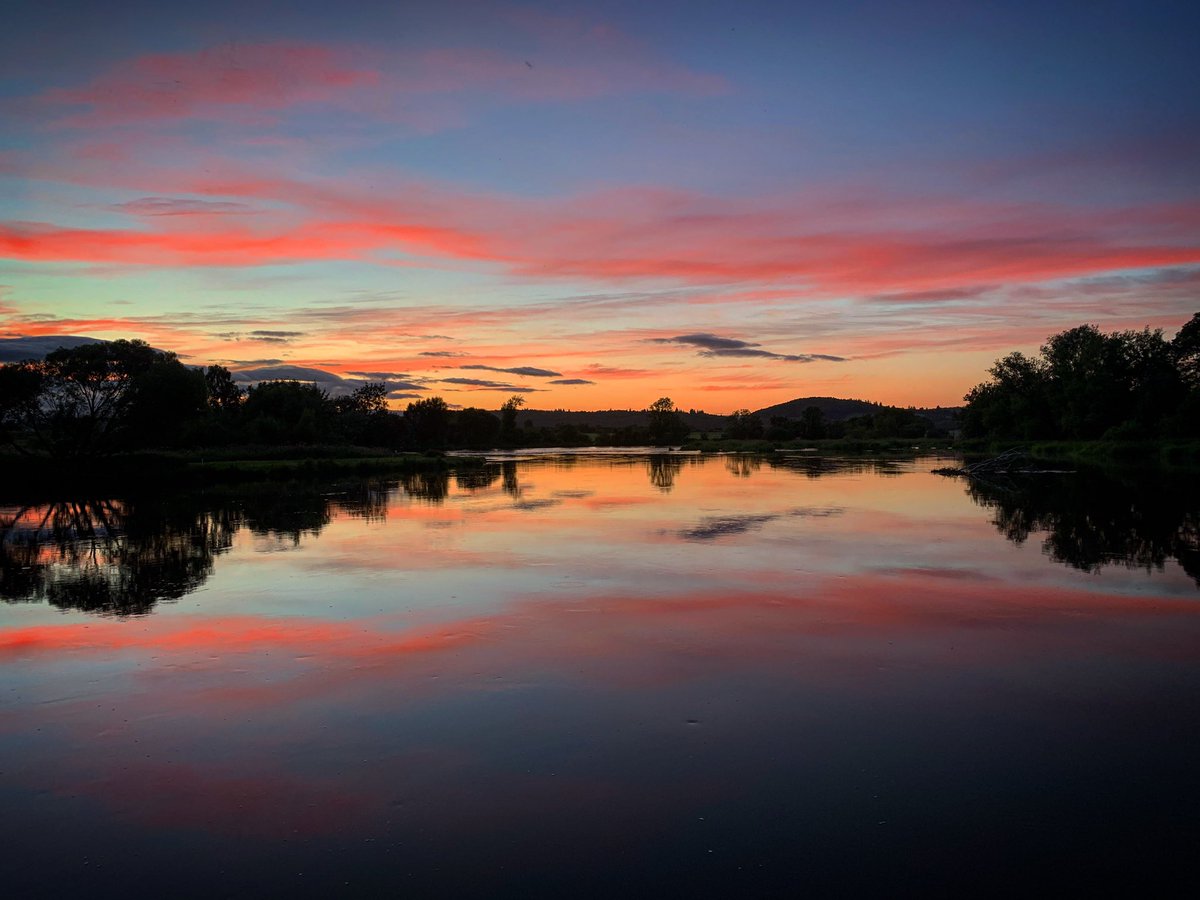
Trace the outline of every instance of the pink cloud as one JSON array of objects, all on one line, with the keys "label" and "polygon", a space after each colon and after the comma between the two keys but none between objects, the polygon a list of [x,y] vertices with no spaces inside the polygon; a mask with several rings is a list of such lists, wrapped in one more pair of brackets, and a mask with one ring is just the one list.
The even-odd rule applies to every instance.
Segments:
[{"label": "pink cloud", "polygon": [[121,63],[81,87],[52,89],[41,96],[42,102],[51,107],[63,106],[82,107],[84,111],[69,117],[65,123],[79,127],[193,118],[211,118],[234,109],[253,112],[275,111],[300,104],[326,102],[348,89],[379,84],[379,72],[350,64],[347,53],[319,45],[287,43],[243,44],[232,43],[195,52],[144,55]]},{"label": "pink cloud", "polygon": [[535,40],[527,54],[470,46],[421,49],[305,43],[228,43],[195,51],[147,54],[117,63],[82,86],[51,88],[34,99],[39,114],[60,115],[57,124],[85,128],[197,119],[260,122],[290,108],[314,104],[332,104],[371,119],[404,121],[424,132],[463,124],[468,97],[447,104],[450,95],[482,95],[511,102],[565,101],[628,93],[714,95],[729,90],[723,78],[663,60],[644,47],[604,29],[591,29],[562,44]]},{"label": "pink cloud", "polygon": [[0,223],[0,256],[31,261],[109,263],[168,266],[249,266],[320,260],[364,259],[379,250],[426,252],[459,259],[480,258],[483,254],[474,237],[441,227],[388,223],[323,222],[272,231],[254,230],[243,227],[229,227],[219,230],[187,230],[176,227],[141,230],[62,228],[42,223]]},{"label": "pink cloud", "polygon": [[[1200,204],[1188,203],[1090,211],[1041,205],[946,204],[910,199],[906,226],[886,225],[898,203],[893,197],[879,199],[879,216],[864,208],[851,218],[800,195],[788,201],[711,197],[670,191],[626,189],[544,200],[492,194],[468,194],[446,188],[383,181],[367,189],[355,185],[257,176],[228,166],[201,178],[175,172],[177,192],[230,202],[257,202],[274,206],[276,223],[251,229],[232,223],[219,230],[178,225],[186,216],[159,217],[140,230],[62,228],[42,223],[7,223],[0,234],[0,252],[17,259],[169,265],[255,265],[315,259],[372,259],[386,263],[389,252],[419,253],[453,262],[488,263],[526,279],[569,278],[612,282],[654,280],[682,284],[787,282],[808,295],[891,294],[938,297],[938,292],[972,290],[1000,283],[1033,282],[1122,270],[1200,263]],[[150,172],[142,190],[155,190],[172,176]]]}]

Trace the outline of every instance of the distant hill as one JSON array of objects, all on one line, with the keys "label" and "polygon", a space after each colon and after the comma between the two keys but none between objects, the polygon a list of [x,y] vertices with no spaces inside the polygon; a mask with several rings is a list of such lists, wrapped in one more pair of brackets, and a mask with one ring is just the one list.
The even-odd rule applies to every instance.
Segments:
[{"label": "distant hill", "polygon": [[[796,419],[800,418],[807,407],[819,408],[828,421],[841,421],[860,416],[872,414],[888,407],[884,404],[854,399],[845,399],[829,397],[798,398],[758,410],[754,412],[765,424],[773,417]],[[935,407],[933,408],[913,408],[917,414],[930,420],[937,428],[954,428],[955,417],[962,407]]]},{"label": "distant hill", "polygon": [[843,421],[853,417],[871,414],[884,408],[883,404],[854,399],[845,399],[830,397],[807,397],[795,399],[754,411],[754,415],[758,416],[766,424],[773,416],[799,420],[806,408],[813,407],[820,409],[826,419],[832,421]]}]

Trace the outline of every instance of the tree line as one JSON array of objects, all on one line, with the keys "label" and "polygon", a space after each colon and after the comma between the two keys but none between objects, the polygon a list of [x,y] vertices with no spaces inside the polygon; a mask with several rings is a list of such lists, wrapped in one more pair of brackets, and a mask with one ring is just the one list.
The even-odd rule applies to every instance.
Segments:
[{"label": "tree line", "polygon": [[[265,381],[245,388],[220,364],[201,368],[186,365],[173,353],[160,351],[139,340],[118,340],[58,349],[42,359],[0,365],[0,442],[16,452],[64,459],[97,457],[147,449],[201,450],[215,447],[345,445],[403,451],[551,446],[672,446],[689,439],[690,426],[668,396],[649,404],[643,423],[609,427],[567,422],[535,428],[529,418],[521,423],[522,396],[510,397],[497,412],[473,407],[454,409],[440,396],[410,402],[402,415],[388,409],[388,387],[382,382],[363,382],[347,395],[332,397],[317,385],[290,380]],[[732,414],[721,433],[702,433],[701,438],[785,441],[848,437],[921,437],[937,433],[929,421],[908,410],[887,407],[844,422],[830,421],[814,406],[797,419],[776,416],[765,422],[745,409]]]},{"label": "tree line", "polygon": [[147,449],[198,449],[247,445],[349,445],[394,451],[608,444],[666,444],[682,441],[689,431],[668,397],[650,404],[647,427],[607,430],[598,435],[571,424],[536,429],[518,421],[523,398],[513,395],[496,413],[478,408],[452,409],[441,396],[410,402],[402,415],[389,410],[386,383],[366,381],[344,396],[333,397],[316,385],[292,380],[265,381],[243,389],[229,370],[219,365],[198,368],[185,365],[174,353],[156,350],[141,340],[118,340],[58,349],[42,359],[0,365],[0,442],[19,453],[66,459],[95,457]]},{"label": "tree line", "polygon": [[1033,358],[1016,351],[1000,359],[989,370],[990,378],[967,392],[961,423],[964,437],[998,439],[1120,440],[1200,437],[1200,313],[1195,314],[1169,342],[1159,328],[1103,334],[1095,325],[1082,325],[1051,336]]},{"label": "tree line", "polygon": [[387,410],[385,384],[365,383],[348,396],[332,399],[318,387],[293,381],[264,382],[244,390],[225,367],[192,368],[183,364],[174,353],[159,351],[140,340],[118,340],[58,349],[42,359],[0,365],[0,439],[16,452],[65,458],[101,456],[140,449],[183,449],[242,444],[346,443],[383,446],[397,444],[397,428]]}]

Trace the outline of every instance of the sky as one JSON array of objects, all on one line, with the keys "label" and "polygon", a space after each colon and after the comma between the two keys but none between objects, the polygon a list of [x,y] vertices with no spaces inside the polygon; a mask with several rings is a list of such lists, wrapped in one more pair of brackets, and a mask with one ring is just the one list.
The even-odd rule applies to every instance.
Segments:
[{"label": "sky", "polygon": [[336,392],[367,379],[387,381],[396,409],[421,396],[492,409],[516,393],[532,408],[643,408],[665,394],[680,407],[723,413],[808,396],[854,397],[902,405],[956,405],[996,358],[1086,321],[1108,330],[1155,327],[1170,335],[1200,308],[1200,84],[1195,63],[1200,7],[1193,2],[692,2],[551,4],[362,2],[108,3],[46,1],[9,11],[0,41],[0,339],[141,338],[196,365],[222,363],[247,384],[261,377],[313,377]]}]

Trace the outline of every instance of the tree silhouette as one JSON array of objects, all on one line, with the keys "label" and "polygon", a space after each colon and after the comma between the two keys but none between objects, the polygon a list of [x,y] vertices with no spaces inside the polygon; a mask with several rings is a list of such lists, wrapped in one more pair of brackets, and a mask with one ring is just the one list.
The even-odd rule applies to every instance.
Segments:
[{"label": "tree silhouette", "polygon": [[669,397],[662,397],[651,404],[648,410],[649,416],[649,432],[651,443],[657,446],[661,446],[680,441],[686,436],[688,430],[672,401]]},{"label": "tree silhouette", "polygon": [[410,403],[406,409],[404,419],[411,442],[417,449],[437,449],[445,447],[449,439],[450,429],[450,409],[441,397],[432,397]]},{"label": "tree silhouette", "polygon": [[725,430],[726,437],[733,439],[753,439],[762,438],[764,431],[761,420],[748,409],[737,409],[728,418]]},{"label": "tree silhouette", "polygon": [[524,398],[514,394],[501,406],[501,428],[500,432],[502,440],[507,444],[514,445],[518,442],[517,418],[519,409],[525,402]]},{"label": "tree silhouette", "polygon": [[262,382],[249,389],[243,408],[244,414],[256,439],[266,442],[314,443],[327,433],[334,411],[326,393],[314,385],[291,380]]},{"label": "tree silhouette", "polygon": [[1171,343],[1171,354],[1183,380],[1193,390],[1200,389],[1200,312],[1198,312],[1180,329]]},{"label": "tree silhouette", "polygon": [[159,446],[172,440],[185,420],[202,414],[205,395],[203,376],[182,365],[174,354],[157,351],[142,341],[117,340],[57,349],[42,360],[0,366],[0,422],[12,442],[20,435],[22,449],[35,449],[60,457],[80,457],[104,455],[129,446]]},{"label": "tree silhouette", "polygon": [[962,418],[963,432],[968,437],[1032,439],[1047,438],[1083,439],[1144,437],[1159,434],[1188,434],[1197,428],[1190,413],[1200,402],[1193,385],[1195,359],[1200,356],[1200,313],[1168,344],[1158,329],[1103,334],[1095,325],[1084,325],[1050,336],[1035,359],[1015,352],[997,361],[989,371],[990,379],[968,392]]},{"label": "tree silhouette", "polygon": [[210,365],[205,371],[204,375],[207,392],[208,405],[212,410],[225,411],[235,410],[240,407],[245,398],[243,390],[235,383],[229,370],[221,365]]},{"label": "tree silhouette", "polygon": [[801,415],[800,428],[800,436],[806,439],[820,439],[826,437],[826,424],[824,414],[820,408],[813,406],[809,406],[804,409]]},{"label": "tree silhouette", "polygon": [[455,446],[476,449],[488,449],[495,446],[502,428],[502,420],[486,410],[470,407],[459,411],[455,417]]}]

